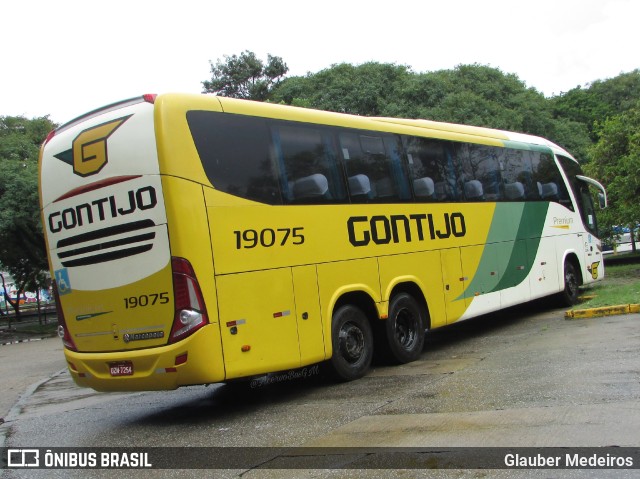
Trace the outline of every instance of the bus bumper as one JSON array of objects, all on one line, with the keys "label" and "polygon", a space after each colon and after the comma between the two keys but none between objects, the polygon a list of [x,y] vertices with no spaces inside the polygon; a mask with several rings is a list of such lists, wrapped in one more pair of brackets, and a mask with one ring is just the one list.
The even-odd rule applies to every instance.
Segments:
[{"label": "bus bumper", "polygon": [[[64,350],[70,374],[78,386],[92,388],[98,391],[125,391],[170,390],[186,385],[205,384],[223,381],[225,374],[217,324],[209,324],[196,332],[191,336],[177,343],[159,347],[130,351],[87,353]],[[113,376],[111,369],[114,365],[127,365],[122,370],[124,375]]]}]

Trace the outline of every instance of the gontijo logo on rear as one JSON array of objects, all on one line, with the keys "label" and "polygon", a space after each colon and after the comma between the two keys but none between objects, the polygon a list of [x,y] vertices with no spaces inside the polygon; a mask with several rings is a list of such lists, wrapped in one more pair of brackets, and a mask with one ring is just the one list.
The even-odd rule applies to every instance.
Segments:
[{"label": "gontijo logo on rear", "polygon": [[126,121],[132,116],[130,115],[107,122],[82,131],[73,141],[71,149],[62,152],[54,156],[58,159],[73,166],[73,172],[77,175],[84,177],[96,174],[108,163],[108,154],[107,139]]}]

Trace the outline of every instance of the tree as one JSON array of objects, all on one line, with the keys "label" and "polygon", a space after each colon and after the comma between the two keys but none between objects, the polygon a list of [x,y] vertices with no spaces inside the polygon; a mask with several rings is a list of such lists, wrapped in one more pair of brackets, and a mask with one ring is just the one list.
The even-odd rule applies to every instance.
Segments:
[{"label": "tree", "polygon": [[611,232],[614,225],[629,225],[632,236],[632,245],[635,253],[634,229],[640,222],[640,203],[638,199],[640,195],[640,102],[637,102],[635,107],[619,115],[611,117],[601,122],[596,122],[594,130],[598,137],[598,141],[590,150],[591,161],[584,167],[588,174],[597,178],[607,187],[610,205],[601,217],[607,229]]},{"label": "tree", "polygon": [[621,74],[611,79],[594,81],[585,87],[578,87],[551,99],[555,117],[573,121],[586,125],[593,141],[597,141],[597,132],[596,121],[601,123],[606,119],[620,114],[633,108],[640,95],[640,69]]},{"label": "tree", "polygon": [[[46,117],[29,120],[23,117],[0,117],[0,265],[13,276],[19,294],[28,284],[35,285],[40,283],[41,273],[48,268],[43,234],[41,225],[38,192],[38,161],[39,147],[49,131],[57,126]],[[17,317],[20,313],[19,302],[10,301],[11,306],[15,309]],[[7,293],[5,286],[3,293]]]},{"label": "tree", "polygon": [[396,103],[402,100],[401,92],[408,81],[411,74],[407,66],[369,62],[358,66],[344,63],[334,65],[327,69],[302,77],[287,78],[273,91],[272,101],[324,110],[368,116],[387,116],[389,111],[403,111]]},{"label": "tree", "polygon": [[213,93],[221,96],[262,101],[266,101],[269,97],[272,90],[277,86],[288,71],[288,67],[280,57],[268,55],[267,62],[263,63],[253,52],[246,50],[239,55],[224,55],[224,60],[218,59],[215,64],[210,61],[212,80],[206,80],[202,82],[204,89],[203,93]]},{"label": "tree", "polygon": [[570,119],[557,119],[553,117],[552,105],[542,94],[532,88],[528,88],[516,75],[503,73],[500,69],[477,64],[460,65],[453,69],[422,73],[413,73],[408,66],[370,62],[357,66],[346,64],[338,64],[317,73],[310,73],[303,77],[291,77],[284,80],[273,92],[271,100],[293,105],[370,116],[381,116],[428,119],[481,126],[527,133],[546,137],[568,148],[582,158],[586,157],[586,147],[591,144],[586,127]]}]

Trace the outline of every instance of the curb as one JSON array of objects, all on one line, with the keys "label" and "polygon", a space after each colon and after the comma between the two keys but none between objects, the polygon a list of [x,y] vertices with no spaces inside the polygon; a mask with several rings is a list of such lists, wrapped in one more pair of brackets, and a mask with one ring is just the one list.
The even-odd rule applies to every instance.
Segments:
[{"label": "curb", "polygon": [[577,319],[598,317],[636,313],[640,313],[640,304],[628,304],[624,305],[620,305],[596,308],[576,310],[565,311],[565,319]]},{"label": "curb", "polygon": [[55,377],[65,373],[69,369],[65,368],[32,384],[23,392],[4,418],[2,423],[0,423],[0,449],[4,449],[6,446],[6,440],[9,435],[11,426],[21,413],[22,407],[27,400],[31,397],[39,387]]},{"label": "curb", "polygon": [[0,346],[10,345],[28,342],[38,341],[48,338],[46,337],[35,337],[37,338],[32,338],[16,339],[4,341],[0,342]]}]

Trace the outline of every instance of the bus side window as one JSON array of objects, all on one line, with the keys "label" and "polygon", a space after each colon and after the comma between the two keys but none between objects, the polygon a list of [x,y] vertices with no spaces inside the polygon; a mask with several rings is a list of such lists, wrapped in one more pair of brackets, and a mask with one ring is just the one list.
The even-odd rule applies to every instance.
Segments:
[{"label": "bus side window", "polygon": [[187,120],[195,145],[206,175],[213,186],[220,191],[251,200],[273,205],[282,204],[282,200],[275,166],[268,153],[270,149],[269,131],[266,119],[239,115],[194,110],[186,113]]},{"label": "bus side window", "polygon": [[391,135],[377,134],[373,132],[341,132],[338,136],[347,177],[351,201],[356,203],[367,202],[390,202],[410,199],[410,192],[404,172],[399,151],[398,138]]},{"label": "bus side window", "polygon": [[468,144],[463,143],[456,146],[456,160],[458,164],[461,177],[464,183],[465,198],[469,201],[499,201],[503,199],[503,185],[500,167],[501,158],[503,153],[503,148],[482,145]]},{"label": "bus side window", "polygon": [[441,140],[405,136],[403,138],[410,180],[416,201],[420,202],[443,201],[451,200],[456,198],[455,189],[455,176],[447,150],[447,143]]},{"label": "bus side window", "polygon": [[286,203],[303,204],[333,202],[345,199],[345,192],[342,182],[342,178],[337,164],[335,147],[328,129],[281,124],[277,124],[272,127],[273,140],[275,147],[275,152],[281,172],[281,179],[283,194]]},{"label": "bus side window", "polygon": [[504,181],[504,201],[519,201],[539,199],[537,184],[534,185],[530,159],[527,151],[508,148],[505,150],[501,160],[501,167],[502,177]]},{"label": "bus side window", "polygon": [[532,156],[534,179],[537,183],[540,196],[543,201],[550,201],[559,203],[571,210],[575,211],[559,169],[554,160],[552,155],[548,153],[544,153],[534,152]]}]

